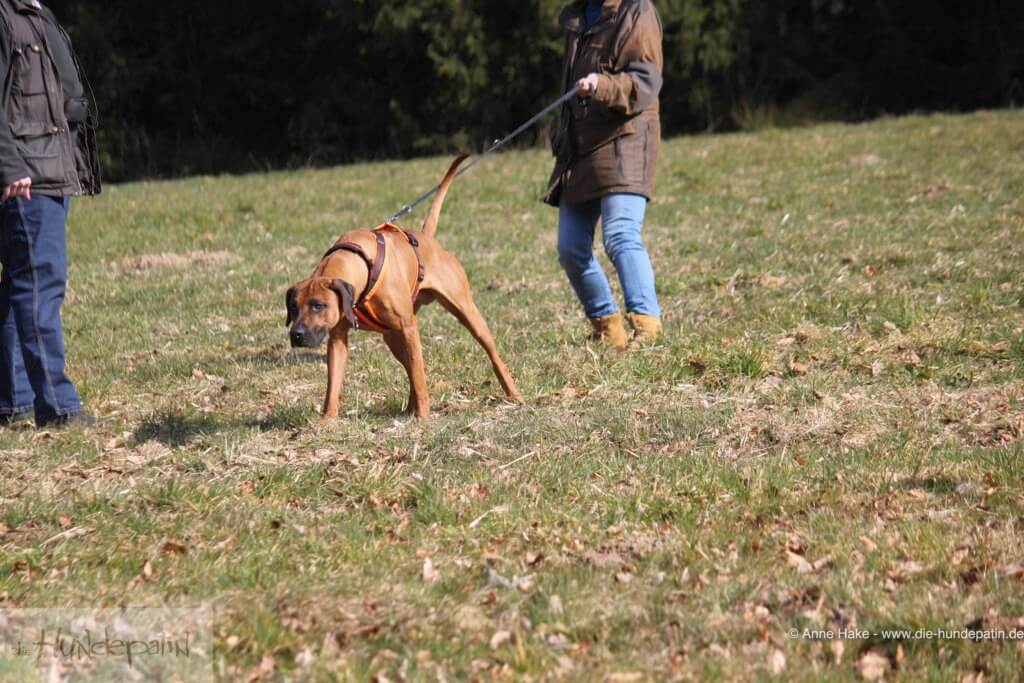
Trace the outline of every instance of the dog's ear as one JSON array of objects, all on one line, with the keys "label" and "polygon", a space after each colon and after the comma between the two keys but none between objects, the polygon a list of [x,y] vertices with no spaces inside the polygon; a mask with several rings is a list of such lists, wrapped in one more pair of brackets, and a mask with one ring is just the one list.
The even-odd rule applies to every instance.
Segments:
[{"label": "dog's ear", "polygon": [[355,297],[354,287],[349,283],[341,279],[334,279],[329,283],[329,288],[337,293],[342,312],[345,317],[354,328],[357,325],[354,311]]},{"label": "dog's ear", "polygon": [[298,317],[297,291],[296,287],[291,287],[286,294],[286,301],[287,315],[286,326],[290,326]]}]

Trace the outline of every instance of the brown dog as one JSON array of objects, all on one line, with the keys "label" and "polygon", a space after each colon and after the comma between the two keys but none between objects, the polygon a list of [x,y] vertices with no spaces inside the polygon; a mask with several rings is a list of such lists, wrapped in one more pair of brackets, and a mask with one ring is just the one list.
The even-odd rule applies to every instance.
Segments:
[{"label": "brown dog", "polygon": [[466,156],[460,156],[450,167],[434,199],[420,233],[410,233],[392,225],[384,225],[374,230],[357,230],[344,234],[327,253],[310,277],[291,288],[286,297],[292,347],[318,348],[327,336],[328,384],[323,414],[325,418],[337,417],[348,356],[348,338],[350,330],[364,328],[380,332],[391,351],[406,369],[411,384],[407,409],[418,418],[427,417],[430,407],[419,331],[415,314],[421,305],[437,300],[467,328],[488,354],[494,371],[508,398],[521,403],[521,396],[505,364],[498,354],[492,335],[474,303],[469,283],[461,264],[434,238],[439,215],[448,189],[459,166]]}]

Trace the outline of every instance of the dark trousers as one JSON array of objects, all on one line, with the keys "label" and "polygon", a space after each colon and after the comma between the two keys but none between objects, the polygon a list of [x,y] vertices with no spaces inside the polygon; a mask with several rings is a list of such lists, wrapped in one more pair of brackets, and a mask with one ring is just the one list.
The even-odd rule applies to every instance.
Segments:
[{"label": "dark trousers", "polygon": [[67,281],[66,222],[70,201],[67,197],[37,196],[30,200],[12,199],[0,204],[0,263],[3,269],[0,285],[0,416],[22,415],[33,411],[37,422],[45,422],[81,411],[81,402],[74,385],[66,374],[61,312]]}]

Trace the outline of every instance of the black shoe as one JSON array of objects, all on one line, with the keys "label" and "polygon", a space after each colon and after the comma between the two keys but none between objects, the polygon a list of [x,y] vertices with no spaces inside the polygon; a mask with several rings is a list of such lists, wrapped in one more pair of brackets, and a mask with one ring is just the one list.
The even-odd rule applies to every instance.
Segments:
[{"label": "black shoe", "polygon": [[33,418],[33,413],[29,411],[6,415],[0,415],[0,428],[15,428],[30,424]]},{"label": "black shoe", "polygon": [[83,411],[79,411],[65,415],[61,415],[41,421],[37,420],[37,428],[41,428],[62,427],[66,426],[88,428],[100,425],[102,422],[89,413]]}]

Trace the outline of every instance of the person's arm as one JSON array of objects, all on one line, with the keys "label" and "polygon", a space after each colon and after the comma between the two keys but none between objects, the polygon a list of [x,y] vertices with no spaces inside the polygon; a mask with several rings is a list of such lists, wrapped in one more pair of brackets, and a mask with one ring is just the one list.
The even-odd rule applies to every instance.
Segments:
[{"label": "person's arm", "polygon": [[[4,201],[15,196],[20,196],[31,199],[31,181],[29,171],[16,144],[4,107],[0,105],[0,185],[3,189],[0,201]],[[8,43],[8,38],[4,27],[0,26],[0,82],[3,81],[10,68],[10,49]]]},{"label": "person's arm", "polygon": [[640,114],[658,97],[663,83],[661,68],[663,62],[662,47],[662,29],[660,20],[652,5],[648,4],[646,9],[639,11],[637,17],[625,20],[633,22],[631,26],[625,26],[620,37],[621,44],[618,49],[618,62],[621,66],[614,73],[604,73],[588,76],[584,81],[596,76],[593,82],[592,97],[612,111],[628,116]]}]

